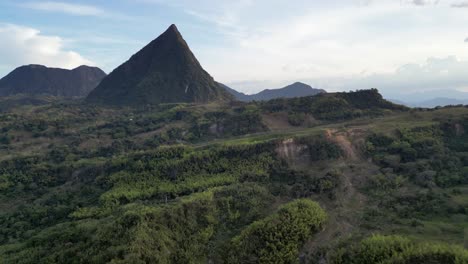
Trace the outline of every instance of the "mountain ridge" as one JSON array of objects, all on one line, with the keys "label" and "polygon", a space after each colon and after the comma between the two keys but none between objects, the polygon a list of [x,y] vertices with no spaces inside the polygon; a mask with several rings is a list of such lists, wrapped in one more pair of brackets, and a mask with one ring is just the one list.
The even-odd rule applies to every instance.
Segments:
[{"label": "mountain ridge", "polygon": [[235,96],[237,100],[246,102],[251,101],[265,101],[273,99],[282,98],[291,98],[309,96],[313,96],[322,93],[326,93],[326,90],[314,88],[302,82],[296,82],[281,88],[273,89],[265,89],[256,94],[248,95],[243,93],[224,85],[223,86],[228,92]]},{"label": "mountain ridge", "polygon": [[89,92],[96,87],[99,83],[107,74],[99,68],[83,65],[70,70],[68,69],[57,68],[36,64],[30,64],[21,66],[15,69],[0,80],[0,96],[9,96],[18,94],[35,95],[47,95],[67,97],[82,97],[87,96]]}]

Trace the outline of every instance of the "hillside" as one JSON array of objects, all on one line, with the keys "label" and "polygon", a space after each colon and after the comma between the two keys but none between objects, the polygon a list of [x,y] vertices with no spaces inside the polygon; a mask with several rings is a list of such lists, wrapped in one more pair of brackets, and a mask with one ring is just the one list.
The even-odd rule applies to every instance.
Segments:
[{"label": "hillside", "polygon": [[165,32],[134,55],[126,62],[111,72],[87,98],[88,102],[115,105],[139,105],[165,103],[174,103],[189,102],[204,103],[212,101],[228,101],[233,98],[222,88],[214,80],[202,67],[191,51],[175,25],[171,25]]},{"label": "hillside", "polygon": [[245,94],[241,92],[236,91],[236,90],[229,87],[223,84],[219,83],[219,85],[223,88],[229,93],[233,96],[234,96],[235,99],[239,101],[246,102],[251,101],[250,96],[250,95]]},{"label": "hillside", "polygon": [[[446,108],[428,111],[412,110],[384,101],[376,89],[348,93],[330,93],[317,96],[252,103],[216,104],[165,104],[134,108],[110,108],[73,102],[15,108],[0,115],[0,127],[5,132],[0,139],[0,254],[5,263],[207,263],[296,263],[301,259],[307,263],[378,263],[369,261],[368,254],[399,263],[466,263],[468,252],[462,248],[468,215],[465,209],[468,205],[467,156],[468,108]],[[444,262],[444,258],[461,260]]]},{"label": "hillside", "polygon": [[303,83],[297,82],[282,88],[276,89],[267,89],[260,92],[251,96],[251,100],[256,100],[258,101],[263,100],[265,101],[277,98],[291,98],[298,97],[311,96],[316,95],[320,93],[325,93],[326,91],[319,89],[312,88],[312,87]]},{"label": "hillside", "polygon": [[106,75],[103,71],[95,67],[81,66],[71,70],[55,68],[50,68],[40,65],[27,65],[16,69],[0,80],[0,96],[10,96],[19,94],[28,95],[44,95],[64,97],[83,97],[87,96],[89,92],[95,88]]},{"label": "hillside", "polygon": [[246,102],[251,101],[267,101],[272,99],[285,98],[290,98],[310,96],[316,95],[322,93],[326,93],[326,91],[321,89],[316,89],[304,83],[297,82],[282,88],[274,89],[266,89],[256,94],[248,95],[237,91],[227,86],[223,85],[223,87],[237,99],[237,100]]}]

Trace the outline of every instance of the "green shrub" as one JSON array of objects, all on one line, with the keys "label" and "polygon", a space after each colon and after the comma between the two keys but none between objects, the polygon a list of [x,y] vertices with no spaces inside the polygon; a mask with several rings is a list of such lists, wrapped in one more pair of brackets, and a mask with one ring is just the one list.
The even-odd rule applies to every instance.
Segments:
[{"label": "green shrub", "polygon": [[306,119],[306,115],[303,113],[289,113],[288,116],[288,122],[293,126],[299,126],[303,125]]},{"label": "green shrub", "polygon": [[298,263],[299,251],[305,241],[322,228],[327,218],[325,211],[316,203],[305,199],[300,199],[292,202],[284,206],[276,213],[262,220],[255,222],[243,230],[241,234],[232,240],[232,246],[228,262],[231,263]]},{"label": "green shrub", "polygon": [[345,252],[341,252],[333,257],[332,263],[337,264],[426,264],[430,263],[439,264],[464,264],[468,263],[468,251],[458,246],[434,243],[418,243],[404,237],[398,236],[387,236],[375,235],[362,241],[357,245],[349,247]]},{"label": "green shrub", "polygon": [[306,144],[308,148],[311,160],[314,161],[333,159],[336,159],[342,156],[342,151],[340,147],[336,144],[326,139],[325,137],[321,136],[319,137],[315,136],[313,137],[306,137],[298,138],[298,143],[302,144]]}]

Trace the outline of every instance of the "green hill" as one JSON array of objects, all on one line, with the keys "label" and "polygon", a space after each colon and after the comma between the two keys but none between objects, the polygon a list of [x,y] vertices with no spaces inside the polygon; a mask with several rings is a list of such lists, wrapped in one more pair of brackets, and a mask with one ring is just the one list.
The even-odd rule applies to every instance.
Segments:
[{"label": "green hill", "polygon": [[0,234],[0,258],[2,263],[342,263],[467,263],[466,234],[468,219],[468,108],[454,107],[426,110],[410,109],[387,102],[374,89],[345,93],[334,93],[308,97],[247,103],[179,103],[120,108],[76,102],[57,101],[46,104],[16,107],[0,113]]}]

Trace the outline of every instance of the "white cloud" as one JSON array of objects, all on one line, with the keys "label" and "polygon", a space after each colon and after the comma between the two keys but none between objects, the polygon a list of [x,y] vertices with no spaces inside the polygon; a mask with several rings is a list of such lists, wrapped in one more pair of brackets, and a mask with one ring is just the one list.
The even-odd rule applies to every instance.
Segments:
[{"label": "white cloud", "polygon": [[432,4],[431,1],[425,0],[413,0],[410,2],[416,5],[422,6],[425,5]]},{"label": "white cloud", "polygon": [[461,2],[452,4],[451,6],[455,8],[468,8],[468,1],[464,1],[466,2]]},{"label": "white cloud", "polygon": [[[446,58],[451,55],[458,57],[450,63],[459,65],[468,59],[466,43],[461,41],[461,36],[465,36],[468,17],[461,8],[450,8],[455,1],[421,0],[331,0],[327,1],[311,0],[244,0],[240,1],[184,0],[137,0],[141,2],[157,4],[153,6],[145,4],[144,9],[155,8],[189,14],[169,23],[182,22],[179,27],[202,64],[217,80],[249,93],[256,92],[264,88],[280,87],[292,81],[308,81],[312,86],[332,90],[344,90],[375,87],[388,90],[408,91],[418,89],[468,86],[462,76],[454,76],[452,67],[444,72],[460,83],[455,83],[443,74],[424,75],[421,71],[402,77],[409,69],[399,67],[410,62],[424,68],[435,63],[426,60],[431,57]],[[100,51],[94,57],[102,63],[104,54]],[[432,85],[427,85],[427,80],[431,80]],[[147,26],[152,31],[154,26]]]},{"label": "white cloud", "polygon": [[94,6],[77,4],[73,4],[62,2],[48,1],[43,2],[29,2],[21,5],[22,7],[36,10],[52,12],[59,12],[73,15],[82,16],[101,16],[105,14],[103,10]]},{"label": "white cloud", "polygon": [[19,66],[27,64],[40,64],[52,67],[73,68],[85,64],[92,65],[92,62],[84,58],[76,52],[70,51],[64,49],[64,40],[57,36],[52,36],[42,35],[39,30],[27,27],[9,24],[0,24],[0,58],[2,58],[0,64],[0,71],[4,74]]},{"label": "white cloud", "polygon": [[23,8],[47,12],[60,13],[75,16],[96,17],[98,18],[113,19],[131,21],[136,20],[139,18],[130,16],[120,13],[113,12],[91,5],[77,4],[73,4],[65,2],[53,1],[37,1],[33,2],[28,2],[17,5]]},{"label": "white cloud", "polygon": [[[327,78],[303,78],[287,80],[279,80],[275,81],[267,80],[246,81],[227,83],[230,87],[252,93],[262,89],[283,87],[296,81],[301,81],[311,85],[313,87],[325,89],[330,92],[339,91],[345,91],[361,89],[378,88],[385,97],[407,102],[413,102],[427,100],[436,97],[460,98],[461,94],[456,91],[468,91],[468,60],[462,60],[453,56],[442,58],[429,58],[425,62],[420,64],[414,63],[401,66],[394,71],[386,73],[379,73],[369,74],[363,73],[353,76],[334,76]],[[467,99],[466,94],[463,99]]]},{"label": "white cloud", "polygon": [[373,74],[352,80],[349,80],[347,85],[351,89],[378,87],[387,94],[393,94],[403,96],[409,93],[439,90],[448,90],[461,89],[468,86],[468,60],[462,60],[454,56],[440,58],[428,58],[425,62],[420,64],[414,63],[401,66],[395,71],[387,74]]},{"label": "white cloud", "polygon": [[[300,80],[312,80],[311,85],[332,90],[341,89],[348,90],[347,85],[366,87],[364,80],[369,75],[378,75],[384,78],[383,82],[393,89],[405,90],[420,87],[417,83],[425,83],[423,75],[408,76],[398,82],[400,88],[390,85],[391,81],[386,76],[391,75],[401,66],[412,62],[424,66],[428,57],[445,58],[452,55],[458,57],[460,61],[468,60],[465,43],[459,38],[467,33],[464,25],[468,24],[468,18],[462,10],[450,7],[450,3],[435,1],[403,1],[403,6],[397,1],[351,1],[347,2],[330,0],[325,7],[322,1],[289,1],[259,0],[233,6],[225,1],[217,1],[215,7],[201,4],[199,6],[185,2],[184,8],[205,23],[210,22],[212,27],[220,27],[225,39],[223,43],[197,45],[193,48],[203,65],[217,80],[230,84],[235,88],[248,93],[256,92],[264,88],[280,87],[288,82]],[[439,75],[429,76],[445,81],[448,87],[453,85]],[[423,4],[431,4],[432,8],[417,8]],[[440,88],[444,85],[431,78]],[[380,87],[377,81],[373,86]]]}]

